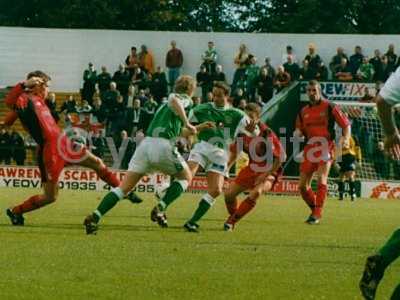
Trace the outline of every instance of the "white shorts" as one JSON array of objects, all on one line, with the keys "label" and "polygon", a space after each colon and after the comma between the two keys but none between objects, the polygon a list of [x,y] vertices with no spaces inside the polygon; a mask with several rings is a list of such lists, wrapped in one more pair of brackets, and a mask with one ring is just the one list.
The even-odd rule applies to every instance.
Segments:
[{"label": "white shorts", "polygon": [[195,144],[195,145],[191,151],[189,156],[188,161],[192,161],[197,163],[203,168],[205,172],[213,172],[218,173],[224,175],[226,174],[228,159],[228,154],[225,150],[203,141]]},{"label": "white shorts", "polygon": [[379,94],[386,102],[392,105],[395,105],[400,103],[400,68],[398,68],[388,79],[380,91]]},{"label": "white shorts", "polygon": [[149,174],[157,171],[167,175],[174,175],[188,167],[187,164],[180,154],[175,146],[171,144],[169,140],[162,138],[147,137],[139,144],[129,164],[128,171],[132,171],[141,174]]}]

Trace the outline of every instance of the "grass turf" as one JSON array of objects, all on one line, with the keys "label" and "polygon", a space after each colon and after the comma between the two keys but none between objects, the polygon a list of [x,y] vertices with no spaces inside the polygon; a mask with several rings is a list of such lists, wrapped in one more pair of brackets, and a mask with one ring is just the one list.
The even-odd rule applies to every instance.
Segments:
[{"label": "grass turf", "polygon": [[[104,193],[91,192],[61,191],[58,203],[26,215],[26,227],[11,227],[4,213],[0,218],[0,299],[347,299],[361,299],[358,284],[366,257],[375,251],[389,236],[398,225],[399,202],[392,200],[360,200],[354,203],[328,200],[323,221],[319,226],[310,226],[303,223],[308,213],[303,202],[297,197],[263,197],[253,212],[239,223],[234,232],[228,233],[221,230],[226,214],[222,199],[218,200],[215,206],[201,222],[201,234],[185,233],[181,226],[196,208],[200,195],[187,194],[172,206],[168,212],[170,228],[162,230],[149,221],[149,211],[155,203],[151,194],[141,195],[147,200],[139,205],[133,205],[126,201],[122,202],[102,220],[100,231],[96,236],[86,236],[82,224],[83,218],[96,207]],[[379,288],[377,299],[387,299],[398,282],[399,264],[394,264],[387,272]],[[35,191],[27,189],[4,189],[1,192],[0,210],[13,205]]]}]

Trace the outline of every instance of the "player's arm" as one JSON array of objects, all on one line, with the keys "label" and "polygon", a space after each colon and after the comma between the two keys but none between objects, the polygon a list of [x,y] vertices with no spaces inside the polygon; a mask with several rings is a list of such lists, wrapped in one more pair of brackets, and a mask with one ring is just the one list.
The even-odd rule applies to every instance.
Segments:
[{"label": "player's arm", "polygon": [[340,109],[336,104],[332,109],[332,113],[336,123],[342,128],[342,135],[339,142],[342,147],[347,148],[348,148],[350,144],[351,130],[350,123],[347,117]]},{"label": "player's arm", "polygon": [[293,136],[297,138],[302,138],[304,136],[303,129],[303,123],[300,117],[300,115],[299,114],[296,118],[295,129]]},{"label": "player's arm", "polygon": [[195,126],[191,125],[188,119],[184,108],[177,97],[172,97],[171,102],[170,100],[169,105],[171,108],[178,116],[182,121],[184,125],[188,130],[192,132],[192,134],[196,134],[197,132]]},{"label": "player's arm", "polygon": [[[197,133],[205,129],[208,129],[215,128],[215,123],[210,121],[209,121],[193,126],[197,129],[196,130]],[[181,136],[186,138],[190,137],[194,135],[192,131],[191,131],[187,128],[183,128],[182,131]]]}]

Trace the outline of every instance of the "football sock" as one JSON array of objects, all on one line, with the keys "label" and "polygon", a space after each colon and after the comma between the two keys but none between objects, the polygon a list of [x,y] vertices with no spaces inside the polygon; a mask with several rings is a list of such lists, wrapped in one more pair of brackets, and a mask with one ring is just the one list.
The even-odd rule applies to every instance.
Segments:
[{"label": "football sock", "polygon": [[212,196],[207,193],[207,194],[204,195],[201,200],[198,207],[194,213],[192,217],[189,221],[189,223],[197,223],[206,213],[211,207],[214,204],[215,200]]},{"label": "football sock", "polygon": [[353,180],[349,180],[349,189],[350,195],[356,194],[355,193],[355,182]]},{"label": "football sock", "polygon": [[104,215],[115,206],[118,201],[124,198],[124,194],[122,190],[118,187],[111,190],[103,199],[93,214],[94,218],[97,223],[103,215]]},{"label": "football sock", "polygon": [[19,205],[14,207],[11,211],[16,214],[21,214],[35,210],[48,204],[52,202],[47,201],[43,195],[34,195],[27,199],[26,201]]},{"label": "football sock", "polygon": [[396,259],[400,256],[400,229],[397,229],[392,235],[386,243],[378,252],[383,258],[383,262],[385,266],[385,268],[388,266]]},{"label": "football sock", "polygon": [[234,214],[235,213],[237,209],[238,203],[237,197],[235,197],[233,201],[227,201],[225,198],[225,204],[228,212],[230,216]]},{"label": "football sock", "polygon": [[316,201],[315,197],[315,193],[313,192],[311,188],[310,188],[304,192],[300,190],[301,195],[306,204],[311,208],[309,209],[314,209]]},{"label": "football sock", "polygon": [[233,224],[237,222],[242,218],[254,208],[256,204],[256,200],[249,197],[247,197],[239,206],[237,210],[231,217],[228,222],[229,223],[233,223]]},{"label": "football sock", "polygon": [[161,200],[158,205],[161,211],[165,211],[168,206],[173,202],[187,189],[188,185],[188,181],[186,180],[176,180],[171,183],[171,184],[166,191],[165,195],[164,196]]},{"label": "football sock", "polygon": [[339,195],[342,199],[344,192],[344,183],[343,181],[339,181],[338,184],[338,189]]},{"label": "football sock", "polygon": [[98,171],[98,173],[99,177],[108,184],[112,187],[117,187],[120,185],[120,181],[112,171],[106,167],[105,167]]},{"label": "football sock", "polygon": [[327,194],[327,185],[325,184],[320,184],[322,183],[318,184],[318,188],[316,196],[316,205],[315,209],[313,213],[316,217],[320,218],[322,214],[322,210]]}]

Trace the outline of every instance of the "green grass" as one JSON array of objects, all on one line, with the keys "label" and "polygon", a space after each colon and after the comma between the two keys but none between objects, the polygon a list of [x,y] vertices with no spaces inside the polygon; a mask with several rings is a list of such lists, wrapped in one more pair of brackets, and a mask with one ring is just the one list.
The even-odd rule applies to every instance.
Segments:
[{"label": "green grass", "polygon": [[[308,213],[303,202],[298,197],[263,197],[252,214],[241,221],[233,233],[222,232],[221,228],[226,215],[222,199],[218,200],[215,206],[201,223],[201,234],[184,233],[181,226],[197,206],[199,195],[188,194],[172,206],[168,213],[170,228],[162,230],[150,222],[149,213],[154,203],[151,195],[143,195],[147,201],[140,205],[132,205],[125,200],[104,218],[98,236],[86,236],[82,224],[83,218],[96,207],[104,193],[61,191],[58,202],[48,207],[26,215],[26,227],[11,227],[4,214],[0,216],[0,299],[242,299],[361,299],[358,289],[358,283],[365,259],[379,247],[399,224],[399,202],[391,200],[360,200],[354,203],[328,200],[323,223],[318,226],[310,226],[303,223]],[[387,299],[398,282],[399,264],[394,264],[387,272],[378,292],[378,299]],[[35,191],[25,189],[1,189],[0,210],[18,202]]]}]

